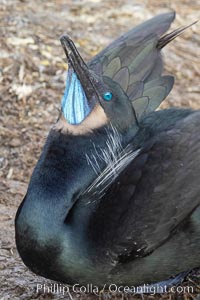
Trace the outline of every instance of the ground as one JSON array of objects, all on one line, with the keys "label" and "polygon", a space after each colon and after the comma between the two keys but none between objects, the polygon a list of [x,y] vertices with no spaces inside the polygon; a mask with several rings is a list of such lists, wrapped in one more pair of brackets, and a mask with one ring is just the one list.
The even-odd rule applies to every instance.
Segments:
[{"label": "ground", "polygon": [[[60,34],[67,33],[71,35],[86,61],[121,33],[126,31],[137,24],[159,13],[174,10],[178,13],[172,29],[192,23],[200,17],[199,12],[200,2],[196,0],[167,0],[161,1],[153,0],[145,1],[113,0],[109,1],[103,0],[62,0],[52,1],[0,0],[0,39],[1,43],[0,92],[1,107],[0,118],[1,145],[0,164],[0,229],[0,299],[64,299],[61,294],[36,292],[36,284],[53,283],[31,273],[24,265],[18,255],[15,244],[14,233],[14,219],[16,211],[25,194],[30,176],[50,128],[58,116],[58,110],[64,87],[64,80],[67,67],[64,54],[59,41]],[[169,45],[164,51],[166,64],[165,73],[172,73],[176,78],[175,87],[162,106],[164,108],[171,106],[191,107],[195,109],[200,109],[199,88],[200,65],[199,61],[200,49],[199,25],[195,24],[180,37]],[[194,299],[199,291],[195,283],[195,293],[180,295],[164,295],[162,299]],[[96,296],[75,294],[64,297],[68,299],[72,297],[82,299]],[[159,295],[155,297],[143,296],[143,299],[161,299]],[[194,280],[198,279],[197,275]]]}]

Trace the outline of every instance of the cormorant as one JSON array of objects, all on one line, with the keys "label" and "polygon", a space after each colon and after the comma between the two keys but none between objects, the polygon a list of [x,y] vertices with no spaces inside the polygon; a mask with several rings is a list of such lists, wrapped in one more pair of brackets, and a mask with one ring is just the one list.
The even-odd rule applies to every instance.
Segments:
[{"label": "cormorant", "polygon": [[69,67],[66,88],[62,101],[60,117],[50,131],[38,162],[33,172],[26,195],[18,210],[15,223],[17,248],[24,263],[34,272],[45,277],[69,284],[79,283],[83,284],[92,283],[100,286],[111,283],[137,286],[145,283],[151,284],[159,282],[169,285],[174,282],[170,277],[200,266],[200,186],[199,182],[200,168],[200,112],[189,109],[174,108],[155,111],[171,90],[175,80],[169,75],[162,75],[163,65],[160,52],[163,47],[181,33],[182,28],[165,35],[176,14],[172,12],[159,15],[124,34],[92,59],[89,63],[85,64],[69,36],[61,36],[61,42],[67,55]]}]

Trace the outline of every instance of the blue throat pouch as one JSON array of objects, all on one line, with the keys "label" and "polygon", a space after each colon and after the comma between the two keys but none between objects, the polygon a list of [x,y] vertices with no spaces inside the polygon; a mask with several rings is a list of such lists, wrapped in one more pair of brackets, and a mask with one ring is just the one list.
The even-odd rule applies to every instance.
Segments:
[{"label": "blue throat pouch", "polygon": [[67,73],[66,85],[63,97],[61,103],[62,111],[65,118],[70,124],[78,124],[82,122],[87,116],[90,112],[91,110],[88,104],[88,101],[86,95],[80,82],[76,74],[73,69],[69,68],[68,72]]}]

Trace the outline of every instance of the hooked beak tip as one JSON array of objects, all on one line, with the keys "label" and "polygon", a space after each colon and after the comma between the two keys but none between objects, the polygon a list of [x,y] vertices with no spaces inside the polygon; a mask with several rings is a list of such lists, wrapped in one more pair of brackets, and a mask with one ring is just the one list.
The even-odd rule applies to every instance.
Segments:
[{"label": "hooked beak tip", "polygon": [[67,34],[62,34],[59,39],[60,39],[61,44],[63,45],[64,43],[64,45],[70,43],[68,42],[72,41],[71,37]]}]

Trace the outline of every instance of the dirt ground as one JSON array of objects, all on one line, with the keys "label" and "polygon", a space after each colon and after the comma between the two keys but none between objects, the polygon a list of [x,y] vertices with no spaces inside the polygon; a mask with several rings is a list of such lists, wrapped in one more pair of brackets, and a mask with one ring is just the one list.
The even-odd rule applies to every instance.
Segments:
[{"label": "dirt ground", "polygon": [[[155,15],[172,9],[177,12],[177,17],[171,29],[192,23],[200,18],[200,0],[166,0],[162,1],[152,0],[147,1],[111,0],[60,0],[52,1],[0,0],[0,40],[1,44],[0,55],[1,60],[0,71],[0,99],[1,103],[0,120],[1,143],[0,160],[0,283],[0,299],[69,299],[98,298],[94,296],[77,294],[64,296],[60,294],[37,292],[36,288],[37,284],[50,284],[53,283],[30,272],[24,265],[17,254],[14,237],[14,217],[17,209],[26,191],[27,185],[34,166],[38,158],[48,132],[58,115],[58,109],[64,88],[64,78],[67,67],[64,54],[59,41],[59,36],[64,33],[70,34],[79,48],[84,58],[88,59],[105,46],[121,33],[126,31],[137,24]],[[200,66],[200,47],[199,24],[195,24],[164,50],[166,66],[166,73],[172,73],[176,78],[175,87],[161,107],[178,106],[200,109],[200,88],[199,84]],[[162,299],[194,299],[200,290],[196,284],[197,276],[195,276],[195,294],[180,295],[165,295]],[[152,297],[143,295],[143,299],[160,299],[161,296]]]}]

